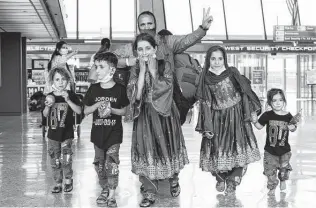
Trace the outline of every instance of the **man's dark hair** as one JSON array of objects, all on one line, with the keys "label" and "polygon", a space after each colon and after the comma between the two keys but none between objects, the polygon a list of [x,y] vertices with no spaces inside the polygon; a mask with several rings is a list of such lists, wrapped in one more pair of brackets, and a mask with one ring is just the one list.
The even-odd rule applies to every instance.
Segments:
[{"label": "man's dark hair", "polygon": [[173,35],[170,31],[166,29],[163,29],[159,31],[158,34],[158,35],[162,36]]},{"label": "man's dark hair", "polygon": [[155,25],[155,29],[157,27],[155,15],[151,12],[149,11],[145,11],[141,13],[140,13],[137,19],[138,30],[139,28],[140,30],[139,20],[141,16],[146,15],[152,16],[154,20]]},{"label": "man's dark hair", "polygon": [[117,68],[118,59],[117,57],[114,53],[110,52],[107,52],[103,53],[96,53],[96,55],[94,57],[94,61],[105,61],[111,66]]}]

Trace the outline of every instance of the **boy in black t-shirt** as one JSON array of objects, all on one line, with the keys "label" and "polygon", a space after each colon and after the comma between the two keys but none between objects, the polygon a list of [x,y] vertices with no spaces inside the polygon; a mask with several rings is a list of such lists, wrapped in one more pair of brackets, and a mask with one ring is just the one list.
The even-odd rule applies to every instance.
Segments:
[{"label": "boy in black t-shirt", "polygon": [[95,153],[94,165],[97,173],[102,190],[100,195],[96,200],[98,204],[103,204],[112,207],[116,207],[117,205],[115,198],[115,190],[118,184],[118,179],[119,171],[118,167],[119,163],[119,149],[122,142],[123,135],[122,118],[126,111],[126,106],[130,103],[127,97],[126,88],[122,85],[118,84],[114,82],[113,77],[118,61],[116,56],[113,53],[107,52],[105,53],[99,53],[95,55],[94,62],[98,79],[96,84],[92,84],[88,90],[83,101],[85,105],[84,113],[87,115],[93,113],[93,121],[91,133],[91,141],[94,145]]},{"label": "boy in black t-shirt", "polygon": [[73,174],[72,165],[72,141],[74,137],[74,131],[73,126],[75,123],[74,113],[81,114],[82,109],[80,100],[77,97],[72,91],[67,91],[66,88],[70,79],[69,73],[63,68],[55,68],[50,71],[49,77],[49,81],[54,90],[46,96],[45,107],[43,111],[43,115],[48,118],[48,124],[49,128],[48,133],[48,149],[51,160],[51,164],[53,171],[53,176],[56,183],[51,193],[58,193],[62,191],[63,174],[65,177],[64,192],[70,192],[73,188],[73,182],[72,178]]},{"label": "boy in black t-shirt", "polygon": [[296,128],[296,122],[293,122],[293,117],[290,113],[282,110],[286,103],[284,92],[280,89],[274,88],[268,91],[267,99],[267,103],[273,110],[264,112],[259,119],[256,114],[252,114],[252,121],[255,127],[260,130],[267,124],[266,131],[267,136],[266,140],[264,156],[264,173],[268,178],[268,183],[267,187],[269,191],[268,195],[273,196],[275,193],[275,189],[278,184],[277,175],[280,181],[280,187],[281,191],[286,190],[286,185],[285,181],[288,180],[290,171],[292,170],[291,166],[289,162],[291,157],[291,149],[288,140],[289,131],[295,132]]}]

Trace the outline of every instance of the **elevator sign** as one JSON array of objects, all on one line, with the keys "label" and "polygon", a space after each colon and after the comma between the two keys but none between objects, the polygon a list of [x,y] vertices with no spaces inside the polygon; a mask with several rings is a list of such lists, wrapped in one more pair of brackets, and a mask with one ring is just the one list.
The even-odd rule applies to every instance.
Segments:
[{"label": "elevator sign", "polygon": [[316,26],[283,26],[277,25],[279,26],[274,26],[274,30],[273,36],[274,41],[279,42],[294,41],[307,42],[316,41]]}]

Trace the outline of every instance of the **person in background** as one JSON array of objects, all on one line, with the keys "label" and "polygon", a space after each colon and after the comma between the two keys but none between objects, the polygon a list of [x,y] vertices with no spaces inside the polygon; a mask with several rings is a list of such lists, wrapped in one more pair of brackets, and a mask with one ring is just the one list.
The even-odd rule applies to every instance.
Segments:
[{"label": "person in background", "polygon": [[[147,33],[153,36],[158,46],[159,47],[163,48],[164,53],[170,54],[169,58],[173,69],[174,62],[173,58],[174,54],[182,53],[187,49],[195,44],[199,41],[205,36],[207,31],[211,25],[213,18],[210,14],[210,9],[209,7],[206,13],[204,8],[203,11],[203,15],[202,24],[196,30],[189,34],[185,35],[170,35],[166,36],[163,41],[161,36],[156,34],[156,25],[157,27],[155,15],[149,11],[145,11],[140,14],[137,19],[137,23],[140,33]],[[118,57],[118,67],[122,68],[134,66],[136,64],[137,56],[134,52],[132,44],[127,44],[113,51]]]},{"label": "person in background", "polygon": [[97,77],[96,68],[94,62],[94,58],[97,53],[102,53],[110,51],[111,43],[110,39],[106,38],[103,38],[101,41],[101,46],[97,52],[91,56],[91,57],[88,69],[89,68],[90,69],[88,77],[88,82],[92,83],[92,84],[96,82],[97,81]]},{"label": "person in background", "polygon": [[66,69],[67,73],[69,73],[70,79],[69,84],[70,85],[66,87],[74,92],[75,92],[75,78],[74,73],[72,73],[67,63],[67,61],[77,54],[78,52],[79,51],[75,50],[69,54],[68,45],[65,41],[59,41],[56,45],[55,49],[48,64],[47,70],[44,71],[44,73],[46,84],[44,91],[44,94],[47,94],[54,90],[49,83],[49,79],[48,79],[50,71],[55,68],[62,68]]},{"label": "person in background", "polygon": [[[181,54],[176,54],[174,57],[175,65],[175,69],[173,74],[174,76],[174,81],[173,98],[176,104],[180,114],[180,121],[182,126],[185,123],[189,110],[193,108],[194,103],[196,102],[195,93],[196,89],[196,85],[191,84],[189,90],[188,87],[186,92],[185,89],[181,89],[180,82],[179,80],[184,80],[183,77],[179,78],[178,79],[177,75],[180,71],[181,75],[183,73],[192,72],[187,74],[191,77],[193,77],[193,81],[198,80],[198,79],[197,75],[201,72],[201,68],[199,63],[198,60],[192,58],[189,54],[185,53],[179,53]],[[174,35],[168,30],[164,29],[160,31],[159,30],[158,35],[160,35],[163,40],[165,36]],[[186,98],[183,94],[183,90],[185,94],[187,92],[192,92],[191,96],[189,96]],[[188,86],[188,82],[186,82],[186,86]],[[195,62],[196,64],[193,63]]]}]

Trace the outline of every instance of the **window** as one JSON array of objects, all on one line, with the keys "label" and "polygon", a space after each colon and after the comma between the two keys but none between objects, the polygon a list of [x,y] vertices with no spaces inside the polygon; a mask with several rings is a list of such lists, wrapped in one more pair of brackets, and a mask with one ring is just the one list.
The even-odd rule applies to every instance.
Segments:
[{"label": "window", "polygon": [[109,0],[90,0],[88,1],[84,0],[80,0],[79,3],[79,38],[90,39],[97,39],[105,37],[109,37],[110,16]]},{"label": "window", "polygon": [[65,7],[66,19],[64,20],[67,33],[67,37],[70,38],[76,38],[76,33],[77,27],[76,29],[77,19],[77,0],[63,0],[64,5]]},{"label": "window", "polygon": [[221,40],[226,39],[226,35],[225,26],[224,16],[222,4],[222,0],[191,0],[191,4],[194,30],[195,29],[199,28],[197,27],[202,24],[203,14],[203,9],[204,7],[207,13],[207,8],[210,7],[210,13],[213,17],[213,21],[211,26],[203,40]]},{"label": "window", "polygon": [[273,26],[278,25],[291,25],[291,20],[292,20],[291,16],[287,7],[286,0],[262,0],[263,4],[263,8],[265,21],[266,30],[268,38],[269,39],[273,39]]},{"label": "window", "polygon": [[135,22],[136,24],[134,7],[135,1],[133,0],[112,0],[112,38],[115,39],[133,39],[135,36]]},{"label": "window", "polygon": [[189,2],[188,0],[164,0],[165,13],[166,19],[166,27],[169,31],[175,35],[182,35],[187,34],[192,32],[191,20]]},{"label": "window", "polygon": [[316,25],[316,15],[315,11],[316,7],[316,1],[306,0],[299,0],[298,3],[300,15],[301,23],[301,25],[314,26]]},{"label": "window", "polygon": [[264,39],[264,31],[261,6],[260,0],[225,0],[225,9],[227,25],[228,34],[230,39],[256,39],[254,40]]}]

